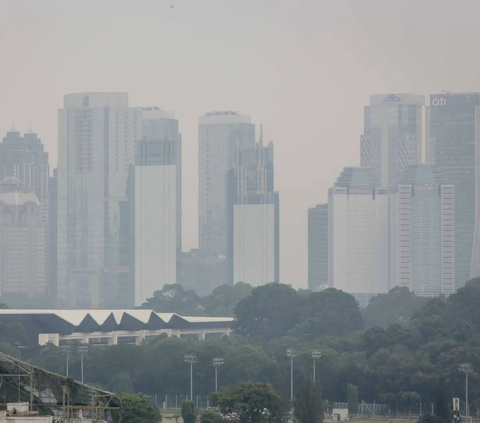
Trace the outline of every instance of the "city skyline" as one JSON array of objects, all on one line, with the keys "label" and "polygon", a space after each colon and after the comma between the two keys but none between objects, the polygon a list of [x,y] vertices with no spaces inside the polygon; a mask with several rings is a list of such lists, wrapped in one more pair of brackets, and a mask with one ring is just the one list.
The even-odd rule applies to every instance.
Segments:
[{"label": "city skyline", "polygon": [[[8,57],[17,65],[0,71],[7,82],[0,103],[0,130],[4,135],[13,125],[24,133],[31,126],[43,141],[50,156],[51,169],[55,168],[57,135],[56,113],[64,93],[90,91],[128,91],[134,105],[157,105],[174,111],[182,126],[184,150],[184,211],[197,216],[197,117],[211,110],[237,110],[251,115],[254,122],[261,122],[276,146],[276,187],[282,194],[282,280],[297,287],[306,287],[307,271],[306,209],[327,200],[326,192],[344,166],[359,164],[358,144],[363,124],[362,110],[371,94],[396,92],[437,93],[447,90],[455,92],[476,92],[480,88],[479,59],[470,54],[480,31],[474,20],[474,1],[466,1],[462,11],[447,2],[423,3],[407,1],[388,6],[385,2],[369,0],[370,8],[350,2],[313,3],[308,1],[293,4],[283,1],[258,4],[212,1],[208,7],[186,0],[172,8],[166,3],[146,4],[131,14],[130,9],[108,1],[96,6],[94,16],[90,13],[93,3],[68,8],[54,0],[42,6],[31,0],[22,10],[15,4],[5,5],[0,19],[6,32],[0,48],[3,57]],[[183,231],[185,252],[197,246],[197,219],[185,217]],[[370,12],[372,7],[385,19],[379,23]],[[248,30],[238,18],[249,20]],[[459,49],[458,39],[451,36],[455,32],[462,41]],[[131,29],[127,34],[124,30],[126,21]],[[447,26],[449,31],[433,30]]]}]

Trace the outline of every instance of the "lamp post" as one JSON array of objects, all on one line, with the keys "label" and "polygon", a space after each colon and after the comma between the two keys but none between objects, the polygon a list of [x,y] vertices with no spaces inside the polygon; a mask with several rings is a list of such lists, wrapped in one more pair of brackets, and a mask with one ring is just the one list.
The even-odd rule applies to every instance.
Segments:
[{"label": "lamp post", "polygon": [[469,411],[468,394],[468,374],[472,372],[473,372],[473,367],[471,363],[463,363],[459,365],[459,370],[465,373],[465,400],[466,404],[465,409],[465,415],[467,422],[468,420]]},{"label": "lamp post", "polygon": [[[290,359],[291,363],[291,394],[292,408],[292,412],[293,410],[293,361],[296,356],[296,354],[294,350],[292,349],[288,349],[287,351],[287,355]],[[293,419],[293,415],[292,413],[292,417]]]},{"label": "lamp post", "polygon": [[84,345],[80,345],[78,348],[79,353],[80,351],[81,363],[81,381],[83,384],[84,380],[84,362],[83,360],[84,354],[88,352],[89,346],[85,344]]},{"label": "lamp post", "polygon": [[69,354],[71,351],[71,347],[68,345],[63,345],[62,344],[61,349],[64,354],[66,354],[66,376],[68,379],[69,375]]},{"label": "lamp post", "polygon": [[218,367],[224,364],[224,358],[214,358],[212,362],[213,367],[214,365],[215,373],[215,392],[219,391],[218,390],[218,383],[217,373]]},{"label": "lamp post", "polygon": [[198,360],[195,354],[191,353],[184,356],[184,361],[189,364],[190,364],[190,400],[193,401],[193,364],[198,362]]},{"label": "lamp post", "polygon": [[[20,402],[21,396],[21,378],[20,373],[21,375],[20,369],[21,367],[19,362],[18,364],[18,402]],[[15,344],[18,349],[18,360],[21,361],[21,351],[22,349],[26,349],[28,347],[22,346],[19,342],[15,343]]]},{"label": "lamp post", "polygon": [[313,365],[313,381],[315,384],[316,380],[316,360],[321,358],[322,354],[321,351],[313,351],[311,357],[312,357]]}]

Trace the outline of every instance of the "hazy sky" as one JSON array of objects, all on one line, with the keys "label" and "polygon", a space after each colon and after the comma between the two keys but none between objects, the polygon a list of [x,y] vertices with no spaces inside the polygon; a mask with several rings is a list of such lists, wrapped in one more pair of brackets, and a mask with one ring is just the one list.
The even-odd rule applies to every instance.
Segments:
[{"label": "hazy sky", "polygon": [[184,193],[184,248],[197,246],[197,134],[198,116],[210,110],[229,109],[252,115],[255,123],[263,123],[266,138],[275,142],[276,189],[280,191],[281,211],[281,281],[299,287],[307,287],[307,208],[327,200],[327,190],[344,166],[359,164],[359,137],[362,132],[363,108],[374,93],[409,92],[424,94],[443,91],[480,91],[479,0],[160,0],[0,0],[0,134],[4,134],[15,123],[16,131],[28,131],[30,124],[42,139],[50,155],[51,169],[56,165],[57,135],[57,109],[62,106],[63,94],[86,91],[128,91],[131,106],[156,105],[175,112],[183,133]]}]

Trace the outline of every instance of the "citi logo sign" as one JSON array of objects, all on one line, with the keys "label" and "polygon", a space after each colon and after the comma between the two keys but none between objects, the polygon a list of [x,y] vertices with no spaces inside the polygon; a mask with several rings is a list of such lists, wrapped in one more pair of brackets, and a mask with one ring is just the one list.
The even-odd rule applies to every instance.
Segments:
[{"label": "citi logo sign", "polygon": [[432,106],[442,106],[446,105],[446,98],[436,98],[431,101]]}]

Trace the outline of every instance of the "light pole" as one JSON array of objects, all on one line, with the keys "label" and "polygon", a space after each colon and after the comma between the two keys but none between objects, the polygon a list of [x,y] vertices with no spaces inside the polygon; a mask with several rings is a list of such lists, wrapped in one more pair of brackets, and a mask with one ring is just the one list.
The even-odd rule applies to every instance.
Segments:
[{"label": "light pole", "polygon": [[315,384],[316,380],[316,360],[321,358],[322,354],[321,351],[313,351],[311,356],[313,361],[313,381]]},{"label": "light pole", "polygon": [[465,413],[466,420],[468,421],[469,410],[468,395],[468,374],[472,372],[473,372],[473,367],[471,363],[461,363],[459,367],[460,371],[464,372],[465,374],[465,400],[466,404]]},{"label": "light pole", "polygon": [[22,346],[19,342],[15,343],[15,344],[18,349],[18,361],[19,359],[18,368],[18,402],[20,402],[21,392],[21,380],[20,371],[21,365],[20,367],[21,355],[21,351],[22,349],[26,349],[28,347]]},{"label": "light pole", "polygon": [[83,360],[84,354],[88,352],[89,346],[85,344],[84,345],[80,345],[78,348],[79,353],[80,351],[81,361],[81,381],[83,384],[84,380],[84,362]]},{"label": "light pole", "polygon": [[66,354],[66,376],[68,379],[69,375],[69,354],[71,351],[71,347],[68,345],[63,345],[62,344],[61,349],[64,354]]},{"label": "light pole", "polygon": [[[296,354],[294,350],[292,349],[288,349],[287,352],[287,356],[290,357],[291,365],[291,393],[292,409],[292,413],[293,411],[293,361],[296,356]],[[293,418],[293,413],[292,415],[292,420]]]},{"label": "light pole", "polygon": [[190,364],[190,400],[193,401],[193,364],[198,362],[198,360],[195,354],[191,353],[184,356],[184,361],[189,364]]},{"label": "light pole", "polygon": [[214,366],[215,370],[215,392],[219,391],[218,390],[218,386],[217,381],[218,381],[217,377],[217,373],[218,367],[224,364],[224,358],[214,358],[212,364]]}]

